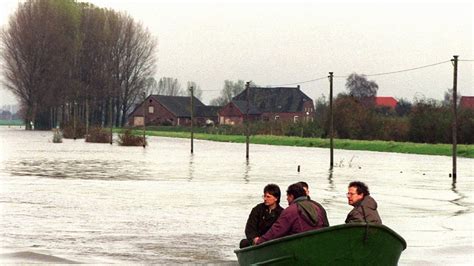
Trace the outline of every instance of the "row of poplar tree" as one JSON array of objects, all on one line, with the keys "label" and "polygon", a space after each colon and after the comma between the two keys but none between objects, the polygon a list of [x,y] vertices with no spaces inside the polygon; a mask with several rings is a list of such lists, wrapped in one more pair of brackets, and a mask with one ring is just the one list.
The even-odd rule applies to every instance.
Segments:
[{"label": "row of poplar tree", "polygon": [[126,115],[145,91],[156,70],[156,53],[157,41],[145,27],[127,14],[108,9],[100,8],[88,3],[77,2],[73,0],[29,0],[19,4],[17,9],[1,32],[4,85],[16,95],[20,102],[27,127],[44,128],[51,128],[78,120],[87,125],[108,125],[112,122],[116,126],[123,126],[126,121]]}]

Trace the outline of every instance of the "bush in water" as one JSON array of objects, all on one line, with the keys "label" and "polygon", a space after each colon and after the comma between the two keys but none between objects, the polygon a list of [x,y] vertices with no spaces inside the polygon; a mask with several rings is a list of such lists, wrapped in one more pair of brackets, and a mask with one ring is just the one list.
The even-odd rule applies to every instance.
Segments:
[{"label": "bush in water", "polygon": [[110,130],[108,130],[104,128],[99,127],[95,127],[91,129],[90,128],[88,135],[86,135],[86,139],[85,140],[86,142],[97,143],[109,143],[111,140],[111,135]]},{"label": "bush in water", "polygon": [[62,132],[58,129],[53,129],[53,143],[60,143],[64,142],[62,141],[63,137]]},{"label": "bush in water", "polygon": [[145,140],[143,137],[144,136],[138,136],[132,135],[132,133],[131,129],[126,129],[123,134],[119,134],[118,139],[118,144],[122,146],[146,146],[147,144],[146,138]]}]

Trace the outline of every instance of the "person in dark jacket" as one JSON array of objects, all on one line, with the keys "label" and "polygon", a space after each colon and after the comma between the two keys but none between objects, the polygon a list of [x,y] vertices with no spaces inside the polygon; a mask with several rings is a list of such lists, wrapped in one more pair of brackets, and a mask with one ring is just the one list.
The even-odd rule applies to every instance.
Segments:
[{"label": "person in dark jacket", "polygon": [[264,189],[264,193],[263,198],[264,202],[257,205],[253,208],[248,218],[245,229],[246,239],[242,239],[239,246],[241,248],[249,246],[255,244],[254,241],[257,237],[261,236],[267,232],[282,213],[283,209],[280,205],[281,192],[279,186],[275,184],[268,184]]},{"label": "person in dark jacket", "polygon": [[316,229],[323,228],[323,213],[320,207],[311,200],[308,200],[304,189],[301,184],[296,183],[289,186],[287,190],[287,198],[289,205],[283,212],[267,233],[257,238],[255,242],[257,245],[267,241],[285,236]]},{"label": "person in dark jacket", "polygon": [[377,204],[375,200],[371,197],[367,185],[362,182],[354,181],[349,184],[347,196],[348,204],[354,207],[349,213],[346,218],[345,223],[364,223],[383,224],[377,210]]},{"label": "person in dark jacket", "polygon": [[324,227],[328,227],[329,226],[328,217],[327,219],[327,214],[323,206],[317,202],[312,200],[310,197],[309,186],[306,182],[303,181],[297,182],[302,185],[305,191],[306,197],[307,195],[308,200],[310,200],[320,208],[322,212],[323,224]]}]

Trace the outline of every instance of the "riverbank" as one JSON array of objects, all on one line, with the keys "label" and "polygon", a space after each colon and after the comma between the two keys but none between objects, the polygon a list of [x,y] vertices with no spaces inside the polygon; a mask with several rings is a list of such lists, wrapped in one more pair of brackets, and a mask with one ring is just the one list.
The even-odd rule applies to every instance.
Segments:
[{"label": "riverbank", "polygon": [[[452,156],[452,144],[432,144],[404,142],[383,141],[373,140],[375,141],[339,139],[334,139],[334,149],[357,150],[402,153],[429,155],[433,155]],[[250,136],[250,143],[255,144],[263,144],[272,145],[291,146],[310,147],[329,148],[329,139],[315,138],[308,138],[281,136],[260,135]],[[194,133],[194,138],[198,139],[222,142],[226,142],[245,143],[246,137],[242,135],[222,135],[199,133]],[[179,138],[190,138],[190,132],[153,131],[145,131],[148,136],[155,136]],[[457,153],[459,157],[474,158],[474,145],[457,144]],[[133,130],[134,134],[143,134],[142,130]],[[115,132],[120,132],[120,129],[116,129]]]}]

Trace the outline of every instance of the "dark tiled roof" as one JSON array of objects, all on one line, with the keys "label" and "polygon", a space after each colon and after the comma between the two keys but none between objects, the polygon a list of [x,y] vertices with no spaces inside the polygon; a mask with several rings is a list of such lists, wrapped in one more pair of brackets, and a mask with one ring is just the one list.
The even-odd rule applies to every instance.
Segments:
[{"label": "dark tiled roof", "polygon": [[[175,96],[155,95],[151,95],[156,100],[172,113],[178,117],[190,117],[190,96]],[[194,101],[195,111],[199,107],[204,105],[200,100],[194,97]]]},{"label": "dark tiled roof", "polygon": [[[247,101],[245,100],[232,100],[232,103],[239,109],[242,114],[246,114],[247,110]],[[257,115],[261,114],[261,113],[258,108],[257,108],[251,103],[250,102],[249,109],[249,115]]]},{"label": "dark tiled roof", "polygon": [[219,109],[223,107],[219,106],[206,106],[202,105],[204,106],[197,106],[195,109],[195,117],[217,117]]},{"label": "dark tiled roof", "polygon": [[[301,91],[298,87],[277,87],[273,88],[251,87],[249,92],[251,110],[253,108],[262,113],[267,112],[302,112],[304,102],[312,100],[308,96]],[[246,103],[247,95],[246,89],[242,92],[233,98],[233,102],[241,101]],[[243,110],[245,114],[245,108]],[[241,109],[239,105],[239,109]]]}]

